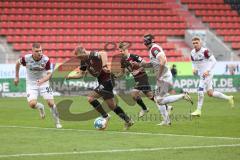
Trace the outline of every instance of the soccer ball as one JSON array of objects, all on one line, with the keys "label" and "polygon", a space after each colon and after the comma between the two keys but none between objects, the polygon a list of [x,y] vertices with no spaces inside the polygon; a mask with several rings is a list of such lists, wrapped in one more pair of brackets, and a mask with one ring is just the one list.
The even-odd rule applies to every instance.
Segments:
[{"label": "soccer ball", "polygon": [[106,119],[102,117],[99,117],[95,119],[94,124],[94,128],[95,128],[99,130],[104,130],[105,129],[107,124],[106,123]]}]

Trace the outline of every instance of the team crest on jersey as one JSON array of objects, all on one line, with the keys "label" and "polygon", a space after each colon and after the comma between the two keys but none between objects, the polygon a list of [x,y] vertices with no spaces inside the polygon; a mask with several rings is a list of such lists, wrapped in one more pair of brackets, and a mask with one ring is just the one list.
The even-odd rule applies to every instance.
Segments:
[{"label": "team crest on jersey", "polygon": [[154,53],[156,55],[160,52],[157,50],[155,50]]},{"label": "team crest on jersey", "polygon": [[203,59],[203,55],[199,54],[198,57],[199,61],[201,59]]},{"label": "team crest on jersey", "polygon": [[45,66],[44,62],[43,64],[42,62],[41,67],[43,67],[44,69]]}]

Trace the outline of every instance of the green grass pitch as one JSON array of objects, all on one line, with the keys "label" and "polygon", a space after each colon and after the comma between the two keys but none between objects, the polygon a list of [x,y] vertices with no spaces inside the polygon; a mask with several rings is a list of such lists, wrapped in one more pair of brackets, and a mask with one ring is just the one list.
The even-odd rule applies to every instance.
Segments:
[{"label": "green grass pitch", "polygon": [[[67,160],[71,159],[86,160],[94,159],[95,160],[124,160],[128,159],[133,160],[150,160],[169,159],[173,160],[182,159],[207,160],[240,159],[240,94],[235,93],[235,108],[230,108],[227,101],[211,98],[205,96],[202,117],[198,118],[190,118],[189,113],[194,110],[197,101],[197,95],[192,94],[195,103],[194,107],[183,100],[173,104],[174,108],[172,115],[172,126],[168,127],[157,126],[156,124],[160,122],[158,111],[154,103],[145,98],[144,101],[150,109],[148,115],[142,119],[138,119],[137,115],[140,109],[137,105],[133,106],[128,106],[124,101],[120,100],[119,104],[135,121],[135,125],[127,131],[123,131],[123,122],[111,111],[111,118],[107,130],[103,131],[98,131],[94,129],[93,124],[94,119],[86,121],[62,121],[63,129],[55,129],[49,110],[46,106],[46,104],[41,98],[40,101],[45,103],[47,117],[43,120],[40,119],[38,111],[30,109],[27,105],[26,98],[0,98],[0,160],[36,160]],[[64,99],[72,99],[73,103],[70,109],[72,113],[77,114],[93,109],[87,102],[87,97],[55,97],[56,103]]]}]

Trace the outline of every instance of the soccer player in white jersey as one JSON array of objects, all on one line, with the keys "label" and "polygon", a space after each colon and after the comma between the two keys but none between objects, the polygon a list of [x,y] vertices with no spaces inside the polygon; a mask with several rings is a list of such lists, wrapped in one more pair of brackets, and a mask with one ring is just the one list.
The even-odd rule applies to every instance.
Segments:
[{"label": "soccer player in white jersey", "polygon": [[43,120],[45,117],[44,105],[38,102],[37,101],[39,92],[42,97],[47,101],[48,105],[50,108],[53,118],[55,122],[56,128],[62,128],[62,126],[60,123],[59,116],[56,105],[55,105],[54,101],[53,92],[50,86],[49,85],[49,80],[51,77],[52,73],[50,67],[50,62],[49,58],[45,55],[43,55],[43,52],[40,44],[38,43],[33,43],[32,46],[32,54],[28,54],[19,59],[16,63],[16,73],[14,82],[16,86],[18,85],[19,81],[19,73],[20,65],[25,66],[26,68],[27,73],[26,78],[26,86],[27,98],[29,106],[33,109],[38,109],[41,117]]},{"label": "soccer player in white jersey", "polygon": [[169,113],[166,107],[166,103],[167,104],[177,101],[181,99],[184,99],[188,101],[192,104],[193,104],[193,102],[191,98],[187,92],[177,95],[170,95],[168,94],[169,92],[172,88],[173,84],[171,71],[167,65],[167,61],[166,56],[163,50],[159,45],[154,42],[154,36],[150,34],[146,34],[148,35],[144,35],[144,43],[146,47],[147,47],[149,51],[150,63],[142,63],[140,64],[144,67],[153,67],[154,71],[156,75],[156,81],[157,89],[155,95],[155,101],[157,104],[158,108],[161,113],[163,120],[159,125],[170,125],[171,123],[169,116]]},{"label": "soccer player in white jersey", "polygon": [[213,54],[211,54],[207,48],[202,47],[201,43],[201,39],[198,37],[193,37],[192,39],[192,43],[194,48],[191,52],[191,58],[193,66],[193,73],[196,74],[197,72],[200,77],[200,79],[198,91],[198,100],[197,109],[190,115],[195,116],[201,116],[201,111],[204,99],[204,90],[206,89],[208,96],[228,100],[233,108],[234,104],[233,96],[228,96],[220,92],[216,91],[213,90],[213,81],[212,83],[213,75],[213,69],[217,61],[216,60]]}]

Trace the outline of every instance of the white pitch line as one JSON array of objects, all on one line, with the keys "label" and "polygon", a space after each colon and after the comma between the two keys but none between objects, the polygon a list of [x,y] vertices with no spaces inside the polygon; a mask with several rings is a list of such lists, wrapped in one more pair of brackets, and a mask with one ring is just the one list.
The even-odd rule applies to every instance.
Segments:
[{"label": "white pitch line", "polygon": [[150,148],[141,148],[123,149],[105,150],[94,150],[74,152],[59,152],[41,153],[26,153],[20,154],[4,155],[0,155],[0,158],[18,157],[23,157],[40,156],[49,156],[64,155],[68,155],[85,154],[89,154],[106,153],[113,153],[130,152],[135,152],[152,151],[169,150],[176,150],[193,149],[199,149],[212,148],[216,148],[233,147],[240,147],[240,144],[224,144],[222,145],[216,145],[198,146],[192,146],[174,147],[168,147]]},{"label": "white pitch line", "polygon": [[102,132],[110,134],[121,134],[138,135],[144,135],[157,136],[161,136],[178,137],[186,137],[197,138],[214,139],[219,139],[236,140],[240,140],[240,138],[238,137],[216,137],[206,136],[188,135],[169,134],[159,133],[141,132],[135,132],[117,131],[112,131],[106,130],[104,131],[88,130],[64,128],[60,129],[52,128],[34,127],[26,126],[8,126],[0,125],[0,128],[12,128],[29,129],[33,129],[50,130],[65,131],[69,131],[86,132]]}]

